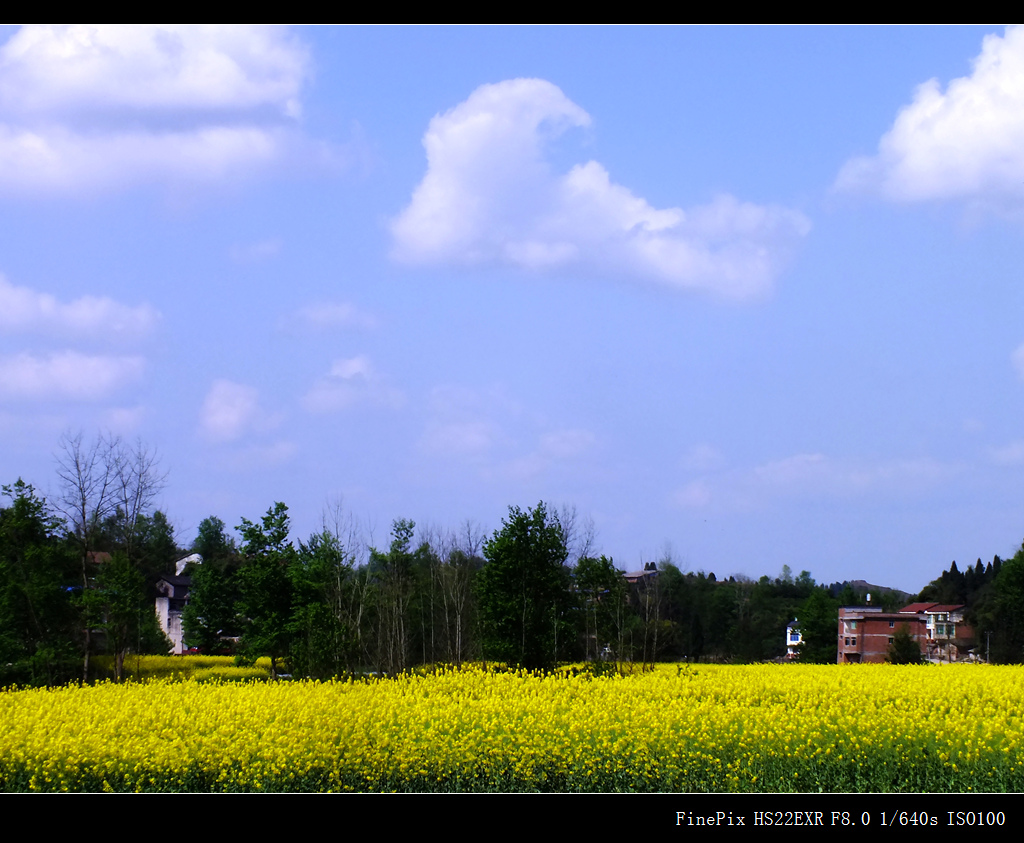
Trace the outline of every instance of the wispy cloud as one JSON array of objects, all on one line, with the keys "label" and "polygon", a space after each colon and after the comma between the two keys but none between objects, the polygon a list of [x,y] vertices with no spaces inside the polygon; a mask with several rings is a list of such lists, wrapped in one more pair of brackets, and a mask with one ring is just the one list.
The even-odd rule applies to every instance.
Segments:
[{"label": "wispy cloud", "polygon": [[0,329],[8,332],[41,333],[65,337],[69,335],[82,338],[101,339],[113,337],[136,338],[144,336],[154,328],[159,320],[159,313],[149,305],[129,306],[106,297],[84,296],[69,302],[61,302],[55,296],[12,284],[0,274]]},{"label": "wispy cloud", "polygon": [[1011,355],[1011,361],[1019,376],[1024,380],[1024,344],[1021,344]]},{"label": "wispy cloud", "polygon": [[88,402],[102,401],[121,389],[139,380],[145,369],[145,360],[138,356],[115,356],[83,354],[75,351],[61,351],[42,356],[26,353],[0,358],[0,393],[7,397],[37,400],[70,400]]},{"label": "wispy cloud", "polygon": [[252,387],[222,379],[214,382],[208,392],[202,407],[200,417],[200,428],[205,437],[214,442],[229,442],[237,439],[258,425],[260,418],[265,415],[260,407],[258,390]]},{"label": "wispy cloud", "polygon": [[423,140],[427,155],[427,171],[408,205],[391,223],[395,259],[412,264],[510,265],[530,270],[582,270],[679,288],[699,289],[738,299],[767,291],[810,226],[806,217],[792,209],[748,203],[723,194],[709,204],[687,210],[677,207],[658,209],[616,182],[598,161],[577,164],[566,173],[555,172],[547,156],[547,142],[569,129],[589,126],[591,117],[554,85],[542,79],[516,79],[477,88],[466,101],[431,121]]},{"label": "wispy cloud", "polygon": [[375,317],[350,303],[344,302],[322,302],[301,307],[283,321],[285,325],[317,330],[328,330],[340,328],[354,328],[368,330],[376,328],[378,323]]},{"label": "wispy cloud", "polygon": [[401,391],[388,385],[385,378],[378,373],[364,354],[351,358],[341,358],[333,361],[327,375],[319,379],[301,401],[307,411],[315,413],[328,413],[342,411],[358,405],[366,405],[393,408],[401,406],[405,399]]},{"label": "wispy cloud", "polygon": [[235,244],[229,249],[229,254],[232,261],[239,264],[246,264],[259,263],[277,256],[283,248],[283,241],[279,238],[269,238],[264,240],[242,244]]},{"label": "wispy cloud", "polygon": [[801,498],[844,498],[861,495],[899,495],[911,494],[946,482],[961,470],[960,466],[928,458],[919,458],[878,460],[853,458],[839,459],[820,453],[802,453],[760,464],[751,468],[709,472],[688,482],[669,494],[670,502],[681,508],[703,507],[711,504],[742,509],[766,506],[782,497]]}]

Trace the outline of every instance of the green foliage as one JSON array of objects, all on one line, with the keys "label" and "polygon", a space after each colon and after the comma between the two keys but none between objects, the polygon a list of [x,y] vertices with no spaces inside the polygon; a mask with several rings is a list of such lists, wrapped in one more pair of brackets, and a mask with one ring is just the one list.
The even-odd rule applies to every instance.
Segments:
[{"label": "green foliage", "polygon": [[584,658],[589,661],[599,661],[609,649],[618,659],[622,655],[626,608],[626,589],[622,574],[614,567],[612,559],[602,556],[598,558],[584,557],[578,560],[574,573],[574,584],[580,599],[579,609],[583,618]]},{"label": "green foliage", "polygon": [[208,653],[214,653],[223,646],[223,638],[235,635],[237,631],[237,617],[235,608],[238,596],[229,573],[217,567],[215,563],[205,563],[193,567],[189,589],[189,600],[183,612],[182,619],[185,641],[188,646],[198,648]]},{"label": "green foliage", "polygon": [[[92,610],[94,615],[102,618],[101,628],[105,631],[109,650],[113,653],[115,661],[114,667],[115,679],[120,681],[123,675],[123,664],[128,652],[133,646],[138,650],[146,649],[142,646],[143,630],[147,631],[148,644],[152,643],[155,616],[153,605],[147,598],[144,577],[123,552],[118,551],[102,565],[96,578],[96,589],[88,591],[87,599],[93,603]],[[165,654],[171,646],[164,638],[161,648]]]},{"label": "green foliage", "polygon": [[548,513],[545,503],[541,502],[532,510],[523,511],[512,506],[502,526],[483,547],[487,562],[477,579],[483,649],[487,657],[530,669],[550,668],[558,661],[559,645],[566,647],[571,628],[567,623],[570,576],[565,564],[567,552],[563,530],[556,516]]},{"label": "green foliage", "polygon": [[356,586],[353,574],[354,561],[335,534],[325,530],[312,536],[307,544],[301,544],[290,571],[293,594],[291,661],[293,673],[317,679],[328,679],[354,671],[359,657],[359,637],[352,611]]},{"label": "green foliage", "polygon": [[272,673],[276,676],[278,661],[287,654],[292,634],[291,616],[292,592],[288,570],[294,561],[295,551],[288,539],[289,521],[286,505],[278,501],[263,517],[259,525],[244,519],[238,528],[243,538],[242,553],[243,563],[237,574],[240,598],[236,606],[243,620],[242,648],[252,655],[270,656]]},{"label": "green foliage", "polygon": [[230,567],[237,553],[233,540],[226,533],[226,528],[224,523],[221,519],[211,516],[200,522],[196,539],[193,543],[191,550],[202,557],[204,565],[222,568]]},{"label": "green foliage", "polygon": [[977,613],[979,638],[984,640],[984,632],[991,632],[991,659],[993,663],[1012,664],[1024,663],[1024,545],[1013,558],[1002,562]]},{"label": "green foliage", "polygon": [[886,659],[887,663],[900,665],[919,664],[923,661],[920,645],[912,636],[908,624],[903,623],[895,631],[892,643],[889,647]]},{"label": "green foliage", "polygon": [[71,678],[77,670],[78,660],[74,643],[75,611],[68,586],[75,581],[76,568],[73,554],[59,538],[59,522],[49,514],[45,501],[37,496],[32,486],[19,479],[14,485],[3,487],[3,496],[11,500],[11,506],[0,510],[0,684],[58,684]]},{"label": "green foliage", "polygon": [[833,664],[837,662],[838,630],[838,615],[839,603],[830,597],[828,591],[823,588],[815,588],[801,606],[798,615],[802,644],[800,650],[799,660],[806,663]]}]

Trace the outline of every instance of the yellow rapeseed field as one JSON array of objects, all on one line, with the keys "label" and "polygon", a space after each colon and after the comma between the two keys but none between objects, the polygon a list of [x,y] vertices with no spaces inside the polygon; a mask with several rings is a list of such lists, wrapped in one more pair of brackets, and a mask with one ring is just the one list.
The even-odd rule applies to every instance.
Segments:
[{"label": "yellow rapeseed field", "polygon": [[973,666],[663,666],[652,672],[600,677],[569,670],[545,676],[470,668],[371,681],[206,683],[186,681],[0,691],[0,790],[246,791],[327,790],[384,791],[883,791],[1024,791],[1023,730],[1024,668]]}]

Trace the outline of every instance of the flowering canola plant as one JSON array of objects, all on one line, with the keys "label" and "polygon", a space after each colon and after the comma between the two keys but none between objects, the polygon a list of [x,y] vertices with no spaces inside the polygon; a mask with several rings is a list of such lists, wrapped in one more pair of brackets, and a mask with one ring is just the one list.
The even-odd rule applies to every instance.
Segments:
[{"label": "flowering canola plant", "polygon": [[0,692],[0,789],[11,791],[647,791],[736,792],[1024,791],[1023,725],[1024,668],[973,666],[664,666],[651,672],[601,677],[570,670],[540,675],[475,667],[368,681],[207,683],[160,681]]}]

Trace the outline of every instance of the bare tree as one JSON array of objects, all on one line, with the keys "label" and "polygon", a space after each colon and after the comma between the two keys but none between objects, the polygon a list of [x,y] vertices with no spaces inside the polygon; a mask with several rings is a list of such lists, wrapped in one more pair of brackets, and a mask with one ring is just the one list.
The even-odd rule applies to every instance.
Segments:
[{"label": "bare tree", "polygon": [[133,562],[137,561],[140,518],[149,512],[156,498],[165,486],[167,474],[159,470],[159,456],[138,438],[133,446],[127,446],[119,439],[113,439],[110,454],[116,501],[116,515],[127,555]]},{"label": "bare tree", "polygon": [[116,511],[116,501],[112,454],[118,442],[110,437],[98,436],[91,445],[86,445],[82,433],[73,434],[65,433],[60,440],[56,461],[60,488],[54,499],[55,506],[68,523],[71,534],[79,546],[83,561],[83,577],[88,556],[92,550],[103,521]]},{"label": "bare tree", "polygon": [[90,445],[79,431],[62,435],[55,455],[59,488],[54,498],[55,507],[66,521],[80,553],[83,595],[85,613],[83,679],[88,678],[92,626],[95,620],[89,610],[90,594],[93,589],[92,562],[105,523],[112,517],[119,522],[129,559],[133,561],[139,518],[146,513],[164,484],[166,475],[158,471],[158,458],[139,441],[132,447],[126,447],[120,438],[109,434],[97,436]]},{"label": "bare tree", "polygon": [[580,516],[576,504],[563,504],[557,512],[558,521],[561,526],[565,543],[568,553],[567,559],[571,560],[573,564],[577,563],[580,559],[592,557],[596,550],[596,529],[592,516]]},{"label": "bare tree", "polygon": [[[90,559],[103,521],[116,510],[111,455],[115,443],[108,437],[98,436],[91,445],[86,445],[82,432],[75,434],[66,433],[61,437],[56,458],[60,488],[54,500],[57,509],[67,522],[70,533],[78,546],[81,563],[83,601],[90,587]],[[88,679],[93,619],[86,605],[84,624],[83,661],[83,681]]]}]

